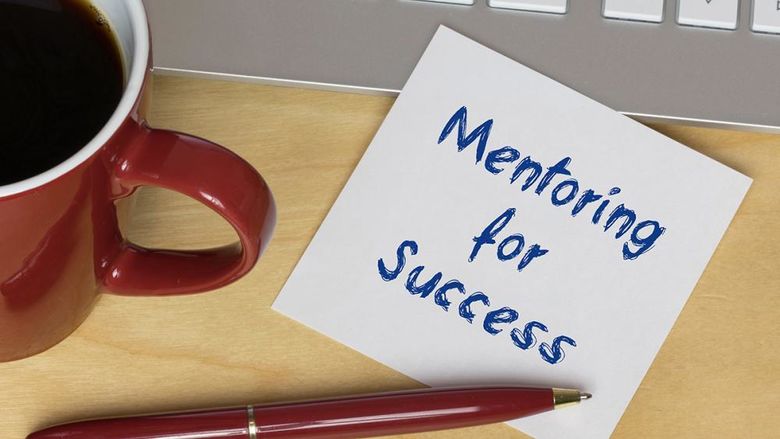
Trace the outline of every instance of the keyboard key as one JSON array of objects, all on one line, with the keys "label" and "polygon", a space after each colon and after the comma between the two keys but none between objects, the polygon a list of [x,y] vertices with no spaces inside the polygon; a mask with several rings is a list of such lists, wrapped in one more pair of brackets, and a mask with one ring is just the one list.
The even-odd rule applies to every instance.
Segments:
[{"label": "keyboard key", "polygon": [[567,12],[567,0],[488,0],[489,7],[541,12],[564,14]]},{"label": "keyboard key", "polygon": [[677,20],[679,24],[732,30],[737,28],[737,23],[739,4],[739,0],[678,0],[678,16]]},{"label": "keyboard key", "polygon": [[456,4],[467,5],[472,5],[474,4],[474,0],[416,0],[419,1],[424,1],[442,3]]},{"label": "keyboard key", "polygon": [[604,0],[604,8],[603,13],[605,17],[612,18],[630,20],[634,20],[660,23],[663,19],[664,0]]},{"label": "keyboard key", "polygon": [[763,32],[776,33],[780,34],[780,0],[754,0],[753,6],[752,29],[757,32]]}]

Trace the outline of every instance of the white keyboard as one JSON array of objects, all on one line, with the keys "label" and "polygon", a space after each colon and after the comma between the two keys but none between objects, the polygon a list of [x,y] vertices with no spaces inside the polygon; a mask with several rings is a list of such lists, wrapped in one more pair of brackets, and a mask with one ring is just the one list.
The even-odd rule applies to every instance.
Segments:
[{"label": "white keyboard", "polygon": [[[737,28],[739,9],[739,0],[678,0],[676,18],[679,25],[697,26],[718,29],[734,30]],[[604,0],[602,9],[603,17],[611,19],[617,19],[656,23],[662,23],[664,14],[665,0]],[[752,12],[751,29],[755,32],[780,33],[780,0],[752,0]],[[488,7],[533,12],[564,14],[568,11],[568,0],[487,0]],[[415,0],[462,5],[474,5],[475,0]]]}]

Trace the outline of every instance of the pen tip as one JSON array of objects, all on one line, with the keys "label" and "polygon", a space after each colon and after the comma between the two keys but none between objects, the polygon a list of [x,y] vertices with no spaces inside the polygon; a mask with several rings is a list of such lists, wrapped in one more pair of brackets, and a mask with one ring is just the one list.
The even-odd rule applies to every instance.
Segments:
[{"label": "pen tip", "polygon": [[577,404],[584,400],[592,398],[592,394],[583,392],[575,389],[552,388],[553,400],[553,405],[555,409],[572,406]]}]

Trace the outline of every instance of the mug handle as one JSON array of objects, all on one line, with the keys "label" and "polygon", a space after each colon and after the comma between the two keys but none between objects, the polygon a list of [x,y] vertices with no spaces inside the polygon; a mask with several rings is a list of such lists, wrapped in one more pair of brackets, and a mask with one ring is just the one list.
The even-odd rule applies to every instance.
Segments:
[{"label": "mug handle", "polygon": [[270,239],[275,223],[275,206],[272,195],[266,183],[253,167],[234,153],[207,140],[186,134],[143,126],[140,134],[122,149],[114,160],[113,181],[118,198],[129,196],[139,186],[155,186],[179,192],[203,203],[228,221],[238,234],[239,242],[213,249],[185,251],[175,250],[148,249],[123,240],[107,268],[103,280],[105,289],[112,293],[123,295],[164,295],[192,293],[218,288],[238,279],[252,268]]}]

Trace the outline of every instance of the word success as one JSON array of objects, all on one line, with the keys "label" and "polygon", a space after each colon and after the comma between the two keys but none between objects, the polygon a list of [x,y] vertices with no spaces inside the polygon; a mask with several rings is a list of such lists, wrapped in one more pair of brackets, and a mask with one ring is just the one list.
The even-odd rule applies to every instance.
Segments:
[{"label": "word success", "polygon": [[[466,288],[462,282],[457,279],[452,279],[442,282],[443,272],[436,272],[425,280],[421,279],[425,266],[419,265],[409,271],[405,283],[405,288],[409,294],[424,299],[432,298],[433,303],[448,313],[454,299],[453,294],[457,294],[457,313],[466,323],[473,324],[479,312],[483,331],[492,336],[496,336],[505,330],[500,326],[512,324],[520,319],[518,311],[507,306],[492,310],[489,296],[481,291],[475,291],[466,297]],[[535,348],[543,360],[551,364],[561,363],[565,357],[564,344],[577,347],[575,340],[565,335],[556,336],[549,342],[542,342],[537,346],[537,334],[549,332],[548,326],[541,322],[533,320],[520,327],[514,327],[509,332],[509,339],[519,350],[528,351]],[[378,272],[383,281],[390,282],[401,276],[406,265],[408,251],[409,257],[416,255],[420,249],[416,241],[406,239],[396,248],[395,263],[387,263],[382,257],[377,261]]]}]

